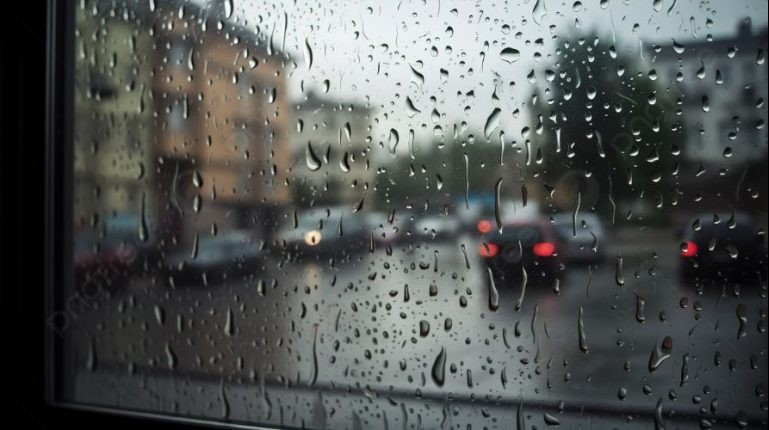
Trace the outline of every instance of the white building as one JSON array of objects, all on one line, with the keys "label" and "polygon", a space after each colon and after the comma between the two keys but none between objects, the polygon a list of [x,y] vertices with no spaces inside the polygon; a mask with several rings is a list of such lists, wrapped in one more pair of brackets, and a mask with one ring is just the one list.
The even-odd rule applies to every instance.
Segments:
[{"label": "white building", "polygon": [[730,165],[736,166],[759,161],[765,157],[767,152],[767,110],[766,106],[767,84],[767,66],[764,58],[767,52],[767,28],[753,32],[749,17],[739,23],[735,37],[716,39],[704,36],[700,39],[662,46],[658,45],[651,46],[644,54],[650,68],[650,78],[656,73],[657,79],[677,104],[672,109],[678,113],[673,120],[681,125],[685,137],[681,145],[681,160],[696,166]]}]

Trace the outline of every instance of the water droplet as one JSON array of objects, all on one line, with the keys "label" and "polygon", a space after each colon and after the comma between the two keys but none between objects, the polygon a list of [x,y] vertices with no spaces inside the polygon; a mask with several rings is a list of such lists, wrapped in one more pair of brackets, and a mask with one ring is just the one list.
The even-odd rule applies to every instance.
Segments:
[{"label": "water droplet", "polygon": [[352,212],[355,213],[361,210],[363,206],[365,198],[361,198],[355,206],[353,207]]},{"label": "water droplet", "polygon": [[674,50],[677,54],[681,54],[683,53],[685,49],[684,46],[674,40],[672,45]]},{"label": "water droplet", "polygon": [[501,186],[503,179],[501,176],[496,182],[495,187],[495,192],[494,209],[495,219],[499,233],[503,233],[503,228],[501,214],[500,206],[501,194]]},{"label": "water droplet", "polygon": [[203,180],[202,176],[199,171],[195,171],[192,176],[192,181],[193,185],[197,188],[201,188],[203,185]]},{"label": "water droplet", "polygon": [[149,240],[149,236],[147,223],[146,210],[146,193],[142,193],[141,205],[140,210],[140,217],[138,231],[139,240],[142,242],[146,242]]},{"label": "water droplet", "polygon": [[312,331],[312,359],[313,369],[312,378],[309,385],[314,386],[317,381],[319,373],[319,366],[317,350],[317,346],[318,324],[314,323]]},{"label": "water droplet", "polygon": [[547,8],[546,10],[545,0],[537,0],[533,8],[532,13],[532,17],[534,21],[537,25],[542,25],[542,20],[547,14]]},{"label": "water droplet", "polygon": [[421,113],[421,110],[417,109],[414,104],[411,98],[407,96],[406,99],[406,105],[408,109],[409,115],[411,117],[417,114]]},{"label": "water droplet", "polygon": [[305,154],[307,168],[311,171],[315,171],[319,170],[322,164],[321,161],[315,153],[313,149],[312,145],[310,141],[308,141]]},{"label": "water droplet", "polygon": [[520,52],[516,49],[509,47],[505,47],[507,48],[502,49],[500,53],[500,58],[504,61],[511,64],[519,60],[520,58]]},{"label": "water droplet", "polygon": [[224,15],[226,19],[228,19],[232,16],[234,9],[234,4],[233,0],[225,0],[224,3]]},{"label": "water droplet", "polygon": [[549,426],[556,426],[560,425],[560,421],[559,420],[556,416],[549,413],[544,413],[544,414],[543,418],[545,423]]},{"label": "water droplet", "polygon": [[389,144],[389,150],[392,155],[396,154],[396,150],[400,140],[398,131],[392,128],[391,128],[389,132],[388,140]]},{"label": "water droplet", "polygon": [[304,59],[306,64],[306,68],[308,71],[312,67],[313,61],[313,53],[312,48],[308,39],[305,39]]},{"label": "water droplet", "polygon": [[655,409],[654,415],[655,423],[655,430],[665,430],[665,422],[663,418],[662,403],[662,397],[657,402]]},{"label": "water droplet", "polygon": [[345,173],[350,171],[349,153],[345,151],[340,159],[339,164],[340,169]]},{"label": "water droplet", "polygon": [[589,347],[587,341],[586,335],[583,318],[583,310],[582,306],[579,307],[578,328],[579,348],[582,353],[589,353]]},{"label": "water droplet", "polygon": [[636,319],[639,323],[643,323],[645,320],[644,310],[645,306],[645,301],[642,297],[637,294],[636,295],[636,313],[635,315]]},{"label": "water droplet", "polygon": [[440,352],[436,357],[433,365],[431,374],[434,382],[438,387],[442,387],[444,385],[445,379],[446,353],[445,347],[442,347]]},{"label": "water droplet", "polygon": [[424,83],[425,79],[423,74],[418,71],[412,66],[410,66],[410,69],[412,73],[412,81],[413,81],[419,86],[420,86]]},{"label": "water droplet", "polygon": [[747,335],[747,309],[745,305],[741,303],[737,308],[737,315],[739,322],[738,332],[737,337],[739,339]]},{"label": "water droplet", "polygon": [[499,126],[501,113],[501,108],[495,108],[492,112],[488,117],[484,127],[484,134],[488,139],[490,136],[492,131],[493,131]]},{"label": "water droplet", "polygon": [[430,329],[430,325],[428,321],[426,320],[421,320],[419,323],[419,331],[420,337],[424,337],[428,336]]},{"label": "water droplet", "polygon": [[710,105],[708,96],[704,95],[703,94],[701,101],[702,110],[705,112],[709,112],[710,110]]},{"label": "water droplet", "polygon": [[[521,309],[523,300],[524,300],[526,289],[528,278],[528,274],[525,266],[521,266],[522,277],[521,278],[521,291],[518,299],[515,305],[515,310],[518,311]],[[520,240],[519,245],[520,247]]]},{"label": "water droplet", "polygon": [[499,294],[494,281],[494,277],[491,268],[487,268],[488,274],[488,284],[489,306],[490,311],[497,311],[499,307]]},{"label": "water droplet", "polygon": [[685,353],[682,358],[682,363],[679,386],[683,387],[688,381],[689,375],[688,365],[689,361],[689,354]]},{"label": "water droplet", "polygon": [[234,334],[234,330],[233,313],[231,308],[228,308],[226,314],[224,329],[224,332],[226,336],[231,336]]},{"label": "water droplet", "polygon": [[169,342],[166,342],[165,347],[166,360],[167,366],[169,370],[175,370],[177,363],[177,359],[175,354],[171,347]]},{"label": "water droplet", "polygon": [[652,351],[649,362],[648,366],[649,372],[653,372],[657,370],[661,364],[671,356],[673,344],[672,338],[670,336],[666,336],[662,341],[661,345],[655,345]]}]

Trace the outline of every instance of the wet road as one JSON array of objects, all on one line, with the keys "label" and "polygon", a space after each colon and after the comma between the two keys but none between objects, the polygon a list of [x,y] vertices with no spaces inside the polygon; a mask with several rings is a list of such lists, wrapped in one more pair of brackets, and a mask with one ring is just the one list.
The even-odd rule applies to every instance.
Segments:
[{"label": "wet road", "polygon": [[[508,429],[516,419],[515,409],[523,402],[528,410],[562,404],[564,424],[581,411],[622,411],[645,416],[637,424],[649,424],[658,403],[668,421],[672,414],[732,422],[739,411],[755,421],[766,419],[765,381],[767,376],[766,302],[757,285],[742,285],[739,297],[731,289],[701,293],[679,283],[674,244],[606,249],[611,258],[592,266],[568,266],[559,278],[559,293],[550,284],[538,285],[530,279],[523,294],[520,280],[495,285],[500,295],[498,310],[490,308],[488,272],[472,251],[479,245],[467,236],[455,242],[428,241],[414,247],[395,246],[390,256],[382,246],[331,266],[324,260],[287,264],[273,258],[250,277],[208,287],[169,286],[146,278],[138,279],[116,295],[96,297],[80,314],[66,335],[71,344],[69,359],[75,361],[74,395],[89,402],[243,420],[352,427],[356,419],[369,427],[399,426],[419,415],[423,429],[445,426],[452,415],[455,424],[464,422]],[[107,394],[97,380],[104,377],[135,395]],[[146,400],[135,386],[138,379],[154,387],[154,398],[174,401]],[[617,272],[616,254],[623,254],[623,269]],[[544,424],[544,412],[529,417]]]}]

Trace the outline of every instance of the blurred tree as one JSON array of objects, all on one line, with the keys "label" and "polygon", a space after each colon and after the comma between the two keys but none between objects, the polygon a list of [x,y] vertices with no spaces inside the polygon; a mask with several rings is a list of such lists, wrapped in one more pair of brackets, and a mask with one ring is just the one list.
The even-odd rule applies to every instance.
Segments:
[{"label": "blurred tree", "polygon": [[678,144],[682,136],[676,117],[676,106],[656,84],[656,73],[624,51],[620,51],[611,43],[611,39],[591,34],[586,36],[568,35],[558,38],[557,48],[551,57],[554,62],[529,75],[529,81],[536,85],[530,100],[531,124],[522,131],[532,154],[530,164],[534,170],[541,164],[541,177],[553,198],[552,203],[560,210],[573,210],[579,202],[581,210],[594,210],[612,222],[641,221],[645,223],[663,222],[670,211],[666,209],[676,200],[678,193],[673,187],[676,182]]},{"label": "blurred tree", "polygon": [[416,145],[420,150],[415,151],[414,159],[406,154],[400,154],[394,157],[385,165],[386,173],[379,181],[378,190],[380,202],[390,202],[389,206],[406,204],[441,206],[446,204],[453,206],[464,204],[465,193],[470,195],[493,194],[495,181],[500,177],[510,175],[514,152],[508,148],[505,158],[507,166],[500,166],[500,146],[487,141],[480,132],[470,129],[455,138],[451,138],[441,143],[436,140],[427,145]]}]

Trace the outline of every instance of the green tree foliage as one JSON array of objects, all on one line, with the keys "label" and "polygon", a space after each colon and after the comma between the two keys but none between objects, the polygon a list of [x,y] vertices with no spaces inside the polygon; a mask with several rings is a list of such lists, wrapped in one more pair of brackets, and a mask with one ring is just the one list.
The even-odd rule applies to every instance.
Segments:
[{"label": "green tree foliage", "polygon": [[[541,158],[543,180],[556,192],[570,194],[569,199],[560,199],[559,204],[564,207],[564,200],[570,200],[569,205],[576,205],[576,194],[593,194],[594,201],[583,201],[583,209],[589,210],[592,204],[598,213],[619,223],[626,219],[663,222],[668,207],[678,197],[675,189],[678,149],[682,138],[676,115],[676,106],[657,83],[654,70],[645,65],[636,48],[634,56],[628,51],[620,51],[606,38],[592,34],[584,37],[569,35],[560,38],[551,63],[528,77],[537,84],[530,105],[533,122],[522,134],[529,139],[536,158]],[[561,184],[564,172],[582,171],[585,179],[578,183],[571,181],[572,190],[558,189],[570,184]],[[585,189],[588,182],[598,185],[598,191]]]}]

